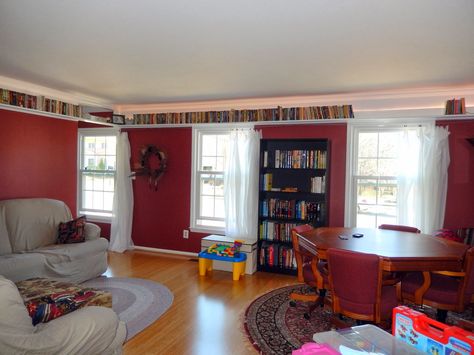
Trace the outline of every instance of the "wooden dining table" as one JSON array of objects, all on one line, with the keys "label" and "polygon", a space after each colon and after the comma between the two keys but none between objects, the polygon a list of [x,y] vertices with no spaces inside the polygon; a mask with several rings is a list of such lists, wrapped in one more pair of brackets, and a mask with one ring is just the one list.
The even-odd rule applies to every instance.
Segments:
[{"label": "wooden dining table", "polygon": [[[300,247],[323,260],[327,259],[326,253],[329,248],[336,248],[359,252],[379,255],[382,259],[383,270],[389,271],[461,271],[463,259],[469,245],[423,234],[372,228],[320,227],[298,234],[300,238]],[[363,234],[360,238],[353,237],[357,234]]]}]

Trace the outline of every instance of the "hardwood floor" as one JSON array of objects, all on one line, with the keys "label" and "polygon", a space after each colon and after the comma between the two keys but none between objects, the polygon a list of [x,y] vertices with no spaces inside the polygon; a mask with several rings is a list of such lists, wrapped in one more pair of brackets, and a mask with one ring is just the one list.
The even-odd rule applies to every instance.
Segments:
[{"label": "hardwood floor", "polygon": [[286,285],[296,283],[296,277],[276,274],[258,272],[252,275],[246,275],[238,281],[232,281],[232,273],[214,270],[204,277],[199,277],[197,259],[150,252],[134,251],[121,254],[109,252],[109,264],[107,276],[144,278],[159,282],[167,286],[174,293],[174,301],[170,309],[153,324],[124,344],[124,355],[141,354],[186,354],[201,355],[240,354],[244,355],[257,353],[246,338],[242,328],[242,317],[247,305],[256,297],[270,290]]}]

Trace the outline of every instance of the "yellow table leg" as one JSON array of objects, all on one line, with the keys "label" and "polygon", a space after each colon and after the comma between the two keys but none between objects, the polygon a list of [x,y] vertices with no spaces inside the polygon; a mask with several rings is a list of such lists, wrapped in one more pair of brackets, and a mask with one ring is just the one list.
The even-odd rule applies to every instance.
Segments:
[{"label": "yellow table leg", "polygon": [[204,276],[206,275],[206,271],[211,271],[212,269],[213,263],[212,265],[212,260],[203,258],[198,258],[199,270],[199,274],[200,276]]},{"label": "yellow table leg", "polygon": [[240,278],[240,276],[245,274],[245,270],[246,262],[244,261],[240,262],[233,262],[233,279],[234,281],[238,281]]}]

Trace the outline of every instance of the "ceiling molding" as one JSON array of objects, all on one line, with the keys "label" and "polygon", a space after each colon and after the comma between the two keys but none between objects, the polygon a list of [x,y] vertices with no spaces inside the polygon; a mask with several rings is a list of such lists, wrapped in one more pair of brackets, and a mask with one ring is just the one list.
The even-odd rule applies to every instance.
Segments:
[{"label": "ceiling molding", "polygon": [[139,105],[114,105],[114,110],[123,114],[130,115],[134,113],[185,112],[216,110],[273,108],[277,106],[290,107],[352,104],[355,113],[359,113],[366,117],[383,112],[387,115],[396,117],[398,112],[405,114],[413,111],[423,114],[443,115],[446,100],[453,98],[465,97],[467,104],[474,106],[474,86],[458,86],[456,87],[434,87],[398,90],[372,91],[353,93],[318,95],[296,96],[238,99],[164,103]]},{"label": "ceiling molding", "polygon": [[31,95],[44,96],[61,101],[78,105],[85,105],[96,106],[100,108],[105,108],[112,109],[113,105],[112,103],[106,100],[96,97],[73,93],[69,93],[43,86],[3,76],[0,76],[0,87],[5,89],[17,91]]}]

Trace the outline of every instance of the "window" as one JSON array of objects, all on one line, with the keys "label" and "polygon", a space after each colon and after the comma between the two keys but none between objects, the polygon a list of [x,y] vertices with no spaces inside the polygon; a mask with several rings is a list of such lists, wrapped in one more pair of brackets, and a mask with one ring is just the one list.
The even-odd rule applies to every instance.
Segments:
[{"label": "window", "polygon": [[87,215],[97,220],[107,220],[112,216],[116,171],[116,132],[104,129],[96,130],[82,129],[79,133],[79,154],[78,201],[78,215]]},{"label": "window", "polygon": [[[399,201],[400,195],[400,178],[407,173],[406,169],[401,169],[399,164],[400,154],[406,150],[405,142],[414,136],[416,142],[417,129],[404,127],[389,127],[375,128],[352,127],[352,151],[349,172],[350,180],[348,188],[348,211],[346,208],[346,225],[351,226],[375,228],[382,224],[398,224],[400,215],[400,205],[404,201]],[[419,154],[414,148],[413,155]]]},{"label": "window", "polygon": [[191,222],[191,228],[203,231],[223,231],[225,227],[224,200],[224,176],[225,160],[230,129],[221,129],[208,129],[204,130],[198,129],[193,129],[193,168],[192,191]]}]

